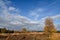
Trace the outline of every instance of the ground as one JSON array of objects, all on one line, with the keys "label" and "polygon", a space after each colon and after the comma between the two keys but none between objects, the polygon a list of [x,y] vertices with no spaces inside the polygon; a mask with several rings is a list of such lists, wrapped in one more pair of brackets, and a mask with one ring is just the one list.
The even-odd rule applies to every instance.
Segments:
[{"label": "ground", "polygon": [[[48,40],[48,37],[42,32],[33,32],[29,33],[16,33],[4,34],[0,34],[0,40]],[[60,40],[60,33],[54,33],[51,38],[53,38],[50,40]]]}]

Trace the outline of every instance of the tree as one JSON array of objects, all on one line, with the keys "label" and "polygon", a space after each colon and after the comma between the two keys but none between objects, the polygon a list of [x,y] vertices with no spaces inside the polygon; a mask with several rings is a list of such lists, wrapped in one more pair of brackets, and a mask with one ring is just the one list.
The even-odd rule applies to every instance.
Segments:
[{"label": "tree", "polygon": [[0,29],[1,33],[5,33],[6,32],[6,28],[2,28]]},{"label": "tree", "polygon": [[24,28],[23,27],[22,32],[27,32],[27,30],[28,29]]},{"label": "tree", "polygon": [[44,35],[45,33],[48,38],[48,40],[52,39],[50,38],[52,34],[56,32],[55,26],[54,26],[52,18],[50,18],[50,17],[46,19],[45,22]]}]

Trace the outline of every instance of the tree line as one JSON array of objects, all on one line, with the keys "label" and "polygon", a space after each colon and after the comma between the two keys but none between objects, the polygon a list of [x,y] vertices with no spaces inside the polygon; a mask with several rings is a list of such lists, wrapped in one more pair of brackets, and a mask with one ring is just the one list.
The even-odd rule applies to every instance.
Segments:
[{"label": "tree line", "polygon": [[12,30],[8,30],[5,28],[0,28],[0,33],[14,33],[14,31]]}]

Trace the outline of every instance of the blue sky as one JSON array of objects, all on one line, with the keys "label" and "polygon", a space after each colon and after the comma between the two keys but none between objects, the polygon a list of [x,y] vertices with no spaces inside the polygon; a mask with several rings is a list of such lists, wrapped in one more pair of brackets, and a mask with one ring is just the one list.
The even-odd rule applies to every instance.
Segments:
[{"label": "blue sky", "polygon": [[46,19],[49,15],[54,21],[54,23],[57,30],[60,30],[60,0],[0,0],[0,27],[3,28],[1,27],[6,27],[7,29],[16,30],[21,30],[23,28],[27,28],[29,30],[43,30],[44,26],[45,17]]},{"label": "blue sky", "polygon": [[[21,11],[20,15],[25,16],[33,20],[35,20],[35,19],[36,17],[34,15],[30,15],[30,14],[35,14],[36,16],[36,14],[40,16],[36,19],[37,20],[39,20],[44,17],[48,16],[52,16],[59,15],[60,13],[60,1],[58,0],[17,0],[19,1],[15,0],[11,0],[13,4],[11,4],[15,7],[20,9]],[[35,17],[30,17],[33,16]],[[32,11],[32,12],[31,13],[31,11]],[[35,12],[36,13],[34,13],[34,12]]]}]

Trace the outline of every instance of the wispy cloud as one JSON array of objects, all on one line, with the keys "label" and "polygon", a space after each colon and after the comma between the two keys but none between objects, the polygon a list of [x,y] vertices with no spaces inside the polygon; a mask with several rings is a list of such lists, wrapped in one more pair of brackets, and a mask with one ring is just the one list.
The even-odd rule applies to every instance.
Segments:
[{"label": "wispy cloud", "polygon": [[[0,0],[0,7],[1,9],[0,9],[1,13],[0,13],[1,15],[0,15],[0,27],[6,27],[6,28],[13,29],[13,30],[16,29],[16,30],[19,30],[20,29],[21,30],[23,27],[28,28],[30,26],[30,28],[29,29],[31,30],[30,28],[32,28],[33,27],[33,29],[36,29],[36,27],[33,27],[33,26],[38,25],[38,22],[35,21],[33,21],[30,19],[24,16],[18,15],[18,11],[16,11],[17,9],[15,7],[11,7],[11,6],[7,7],[7,6],[4,1]],[[16,13],[17,15],[13,14],[10,13],[11,11],[16,11]],[[31,26],[32,26],[32,27]]]},{"label": "wispy cloud", "polygon": [[13,7],[9,7],[10,12],[11,11],[15,10],[17,9]]},{"label": "wispy cloud", "polygon": [[60,19],[60,14],[58,15],[56,15],[51,18],[55,19]]},{"label": "wispy cloud", "polygon": [[41,8],[37,8],[35,9],[30,11],[29,14],[31,16],[35,19],[33,20],[38,20],[39,16],[42,16],[40,14],[45,10]]},{"label": "wispy cloud", "polygon": [[[4,2],[3,0],[0,0],[0,27],[6,27],[6,28],[13,29],[13,30],[21,30],[24,27],[30,30],[43,30],[43,27],[44,27],[44,22],[47,17],[41,18],[39,21],[37,20],[39,18],[41,12],[44,12],[44,9],[40,8],[32,10],[29,12],[30,14],[28,14],[34,18],[34,21],[31,20],[31,19],[28,18],[28,17],[22,16],[20,14],[18,15],[18,13],[21,13],[19,12],[20,10],[19,9],[6,4],[6,2]],[[53,19],[60,19],[60,14],[55,16],[51,16]],[[7,2],[9,2],[6,0]],[[11,13],[11,12],[13,12]],[[12,13],[14,13],[12,14]],[[17,15],[16,14],[17,14]]]},{"label": "wispy cloud", "polygon": [[48,7],[54,6],[54,4],[55,4],[60,1],[58,0],[56,1],[55,1],[48,5]]}]

